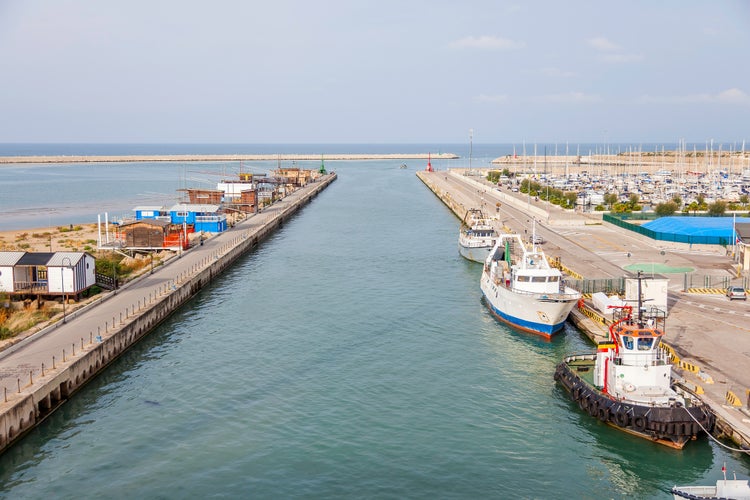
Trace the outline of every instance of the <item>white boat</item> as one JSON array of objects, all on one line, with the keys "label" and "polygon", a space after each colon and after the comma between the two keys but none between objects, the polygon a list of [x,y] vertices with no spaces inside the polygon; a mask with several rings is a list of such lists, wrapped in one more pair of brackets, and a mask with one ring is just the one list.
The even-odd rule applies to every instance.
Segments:
[{"label": "white boat", "polygon": [[529,250],[519,234],[500,234],[492,251],[485,262],[480,285],[486,304],[495,317],[518,329],[549,337],[561,330],[571,310],[581,297],[580,292],[566,286],[560,271],[550,266],[543,251],[532,243]]},{"label": "white boat", "polygon": [[458,247],[460,255],[469,260],[480,263],[484,263],[493,247],[498,236],[497,232],[488,219],[479,209],[469,209],[465,217],[459,232]]},{"label": "white boat", "polygon": [[737,480],[736,477],[731,480],[726,480],[726,468],[725,466],[721,467],[724,474],[724,480],[717,480],[715,485],[711,486],[676,486],[671,489],[674,500],[691,499],[722,499],[745,500],[750,500],[750,485],[747,480]]}]

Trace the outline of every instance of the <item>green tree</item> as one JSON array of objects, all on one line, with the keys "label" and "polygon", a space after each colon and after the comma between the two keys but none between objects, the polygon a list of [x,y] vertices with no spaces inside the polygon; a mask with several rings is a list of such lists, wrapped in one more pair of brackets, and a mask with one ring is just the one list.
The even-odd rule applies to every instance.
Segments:
[{"label": "green tree", "polygon": [[723,200],[719,200],[708,206],[708,214],[711,216],[720,216],[724,214],[726,210],[727,203]]},{"label": "green tree", "polygon": [[672,201],[676,204],[678,208],[681,206],[682,206],[683,201],[680,195],[675,195],[674,197],[673,195]]},{"label": "green tree", "polygon": [[739,198],[739,202],[743,204],[743,205],[747,205],[750,200],[750,197],[746,194],[742,194]]},{"label": "green tree", "polygon": [[671,215],[675,213],[679,207],[678,204],[673,201],[667,201],[669,202],[660,203],[656,205],[655,209],[655,213],[660,216],[667,216]]},{"label": "green tree", "polygon": [[611,208],[617,201],[619,196],[615,193],[611,193],[607,192],[609,193],[605,193],[603,198],[606,205]]},{"label": "green tree", "polygon": [[577,193],[575,192],[565,192],[564,197],[565,203],[564,208],[570,208],[574,207],[577,199]]}]

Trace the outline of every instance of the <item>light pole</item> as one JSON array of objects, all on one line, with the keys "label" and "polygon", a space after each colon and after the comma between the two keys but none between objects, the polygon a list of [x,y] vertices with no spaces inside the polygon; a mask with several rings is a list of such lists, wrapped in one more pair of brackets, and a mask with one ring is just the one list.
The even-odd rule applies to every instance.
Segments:
[{"label": "light pole", "polygon": [[[72,268],[70,258],[64,256],[61,261],[61,281],[63,300],[63,323],[66,323],[66,301],[64,281],[65,268]],[[65,262],[65,261],[67,261],[67,266]]]}]

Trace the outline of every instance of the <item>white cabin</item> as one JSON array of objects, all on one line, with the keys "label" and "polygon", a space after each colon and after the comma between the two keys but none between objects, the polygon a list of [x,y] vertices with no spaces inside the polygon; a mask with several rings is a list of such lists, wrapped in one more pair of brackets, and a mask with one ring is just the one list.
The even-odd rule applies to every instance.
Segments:
[{"label": "white cabin", "polygon": [[95,258],[91,254],[84,252],[57,252],[53,253],[41,252],[0,252],[0,292],[13,294],[60,295],[77,295],[96,284],[95,269]]}]

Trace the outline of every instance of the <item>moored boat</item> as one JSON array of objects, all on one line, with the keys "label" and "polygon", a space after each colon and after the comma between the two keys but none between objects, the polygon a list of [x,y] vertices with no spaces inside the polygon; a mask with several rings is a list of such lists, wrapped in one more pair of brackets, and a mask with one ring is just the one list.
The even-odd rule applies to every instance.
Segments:
[{"label": "moored boat", "polygon": [[660,347],[663,331],[664,315],[657,310],[645,317],[639,304],[639,314],[634,318],[631,305],[615,307],[615,321],[610,327],[610,340],[599,343],[596,353],[569,355],[558,365],[554,377],[583,411],[605,423],[627,432],[680,450],[689,440],[696,439],[701,432],[711,432],[715,419],[708,407],[685,391],[678,391],[671,377],[671,365],[666,351]]},{"label": "moored boat", "polygon": [[460,255],[469,260],[480,263],[484,263],[495,244],[498,234],[497,232],[483,212],[479,209],[469,209],[466,214],[463,221],[459,232],[458,247]]},{"label": "moored boat", "polygon": [[495,317],[518,329],[544,336],[548,338],[561,330],[571,310],[582,296],[579,292],[565,285],[562,274],[559,270],[550,266],[543,251],[532,243],[529,250],[519,234],[501,234],[486,261],[483,270],[480,285],[486,304]]},{"label": "moored boat", "polygon": [[735,478],[730,480],[726,479],[726,465],[722,467],[724,475],[724,480],[717,480],[715,485],[707,486],[675,486],[670,490],[675,500],[688,499],[688,500],[709,499],[721,499],[750,500],[750,485],[748,480],[739,480]]}]

